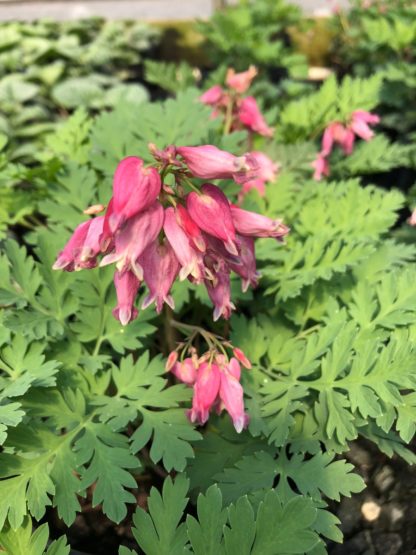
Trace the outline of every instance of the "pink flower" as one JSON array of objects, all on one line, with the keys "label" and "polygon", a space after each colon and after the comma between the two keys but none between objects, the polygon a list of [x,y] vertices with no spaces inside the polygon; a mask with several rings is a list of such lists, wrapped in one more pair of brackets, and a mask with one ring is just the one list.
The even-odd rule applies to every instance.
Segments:
[{"label": "pink flower", "polygon": [[174,310],[174,303],[173,299],[169,293],[173,283],[179,271],[179,263],[170,244],[165,240],[162,244],[157,240],[150,244],[139,258],[140,263],[143,269],[144,280],[149,289],[149,293],[144,300],[142,305],[142,309],[146,308],[154,301],[156,305],[156,312],[160,314],[164,302]]},{"label": "pink flower", "polygon": [[169,354],[165,367],[166,372],[170,371],[172,369],[178,358],[178,352],[176,351],[171,351]]},{"label": "pink flower", "polygon": [[205,424],[209,417],[210,410],[217,398],[221,382],[221,375],[219,367],[215,364],[211,363],[203,362],[198,369],[196,380],[194,386],[194,392],[192,404],[192,408],[188,413],[191,422],[197,422],[201,424]]},{"label": "pink flower", "polygon": [[176,362],[171,369],[171,372],[182,382],[189,385],[193,385],[195,383],[197,376],[197,369],[192,358],[187,357],[181,362]]},{"label": "pink flower", "polygon": [[244,199],[245,195],[249,193],[252,190],[257,190],[260,196],[265,196],[266,190],[265,181],[261,179],[253,179],[255,180],[248,181],[243,184],[239,193],[238,202],[241,203]]},{"label": "pink flower", "polygon": [[205,145],[194,147],[177,147],[177,153],[182,156],[190,171],[195,177],[203,179],[235,179],[238,184],[255,177],[257,168],[257,164],[253,158],[249,155],[238,157],[228,152],[219,149],[212,145]]},{"label": "pink flower", "polygon": [[260,179],[266,182],[272,182],[276,180],[277,174],[279,170],[279,165],[272,160],[265,154],[259,151],[255,151],[250,153],[255,160],[258,167],[257,172],[259,179]]},{"label": "pink flower", "polygon": [[322,178],[322,176],[328,176],[330,175],[330,171],[329,164],[326,158],[320,153],[314,162],[312,162],[312,166],[315,170],[313,177],[315,180],[320,181]]},{"label": "pink flower", "polygon": [[277,219],[274,220],[254,212],[244,210],[234,205],[230,205],[232,218],[236,231],[241,235],[253,237],[271,237],[280,240],[289,233],[289,228],[283,224],[281,220]]},{"label": "pink flower", "polygon": [[113,199],[112,208],[109,218],[109,229],[114,232],[129,218],[146,209],[155,201],[161,190],[161,181],[160,176],[156,169],[151,167],[147,168],[143,166],[143,160],[137,157],[130,156],[124,159],[119,163],[115,172],[113,183]]},{"label": "pink flower", "polygon": [[115,318],[118,319],[123,326],[127,325],[131,321],[137,318],[138,310],[134,307],[134,303],[138,290],[140,286],[140,282],[132,271],[128,271],[121,273],[116,271],[114,275],[114,281],[118,303],[116,308],[112,312]]},{"label": "pink flower", "polygon": [[191,217],[185,207],[179,204],[176,208],[176,212],[175,212],[178,223],[185,232],[191,242],[199,251],[204,252],[206,251],[206,244],[200,229]]},{"label": "pink flower", "polygon": [[239,263],[229,262],[228,263],[231,269],[242,278],[242,291],[246,292],[249,286],[254,288],[257,287],[260,275],[256,268],[255,250],[253,238],[238,235],[237,238],[240,250]]},{"label": "pink flower", "polygon": [[221,378],[219,395],[221,402],[221,408],[223,407],[230,415],[237,433],[241,433],[244,427],[246,427],[248,423],[248,416],[244,411],[243,389],[239,381],[241,372],[239,362],[234,358],[232,358],[228,365],[224,365],[221,369]]},{"label": "pink flower", "polygon": [[248,70],[244,71],[245,72],[236,73],[234,69],[230,67],[227,71],[226,80],[226,85],[240,94],[245,93],[250,86],[252,81],[257,75],[257,70],[255,66],[251,65]]},{"label": "pink flower", "polygon": [[200,228],[207,233],[223,241],[226,249],[232,254],[237,255],[238,251],[235,242],[235,232],[228,200],[224,194],[219,188],[212,184],[206,183],[201,188],[202,194],[191,192],[187,197],[187,207],[190,215]]},{"label": "pink flower", "polygon": [[99,240],[103,224],[104,217],[97,217],[86,221],[78,225],[74,232],[62,251],[59,254],[53,266],[53,269],[71,271],[96,267],[97,263],[96,258],[100,249]]},{"label": "pink flower", "polygon": [[409,219],[408,220],[409,225],[414,226],[416,226],[416,209],[414,209]]},{"label": "pink flower", "polygon": [[97,266],[97,257],[100,252],[100,240],[103,229],[103,227],[105,216],[99,216],[89,221],[90,225],[81,249],[79,267],[82,268],[91,268]]},{"label": "pink flower", "polygon": [[218,104],[222,100],[224,92],[220,85],[215,85],[209,89],[202,94],[199,99],[203,103],[207,105],[213,106]]},{"label": "pink flower", "polygon": [[342,146],[343,146],[347,139],[348,129],[344,125],[339,122],[333,122],[325,129],[322,140],[322,146],[321,155],[326,158],[331,152],[333,148],[334,142]]},{"label": "pink flower", "polygon": [[229,319],[232,311],[235,307],[231,300],[230,275],[226,268],[224,267],[219,269],[216,273],[213,281],[206,279],[205,283],[208,294],[214,306],[213,320],[217,321],[221,316],[226,319]]},{"label": "pink flower", "polygon": [[351,121],[350,126],[351,130],[358,136],[364,140],[368,141],[372,139],[375,133],[370,129],[369,125],[374,125],[379,123],[380,119],[378,115],[362,110],[357,111],[353,112]]},{"label": "pink flower", "polygon": [[346,126],[339,122],[333,122],[325,129],[322,140],[322,149],[320,155],[314,163],[315,171],[314,179],[320,180],[323,175],[329,175],[329,167],[325,159],[332,151],[334,144],[339,144],[346,155],[350,155],[353,151],[355,139],[355,135],[367,141],[373,138],[374,132],[370,129],[369,125],[373,125],[379,123],[380,119],[376,114],[372,114],[366,111],[359,110],[354,112],[351,117],[351,122]]},{"label": "pink flower", "polygon": [[104,216],[104,220],[102,233],[100,237],[100,246],[102,252],[107,252],[107,250],[110,246],[113,240],[114,235],[110,228],[109,224],[111,216],[113,212],[113,198],[111,198],[108,205]]},{"label": "pink flower", "polygon": [[268,126],[258,107],[257,103],[254,97],[250,96],[242,99],[238,112],[238,117],[242,124],[250,130],[264,136],[269,137],[273,137],[273,129]]},{"label": "pink flower", "polygon": [[322,144],[321,156],[326,157],[331,153],[334,144],[339,144],[346,155],[350,155],[353,150],[354,141],[355,137],[353,131],[339,122],[332,122],[325,130],[323,135]]},{"label": "pink flower", "polygon": [[251,369],[252,366],[250,361],[242,350],[236,347],[233,348],[233,353],[235,357],[245,368],[250,369]]},{"label": "pink flower", "polygon": [[264,196],[266,191],[265,184],[268,182],[275,182],[279,168],[279,165],[271,160],[267,155],[259,151],[250,152],[250,155],[255,162],[257,166],[256,172],[258,177],[249,181],[247,181],[242,184],[241,192],[238,199],[241,201],[245,195],[252,189],[256,189],[261,196]]},{"label": "pink flower", "polygon": [[164,213],[162,206],[159,202],[155,202],[145,211],[140,213],[129,219],[124,227],[115,235],[115,252],[107,255],[100,261],[100,266],[104,266],[115,262],[117,269],[121,272],[128,270],[132,270],[139,280],[143,280],[143,269],[138,260],[139,257],[150,244],[155,241],[163,225]]},{"label": "pink flower", "polygon": [[[214,363],[203,362],[197,370],[196,377],[194,384],[194,393],[193,397],[192,408],[188,413],[190,420],[204,425],[208,419],[210,410],[216,406],[218,412],[224,409],[229,413],[233,422],[235,429],[239,434],[248,423],[248,416],[244,411],[243,389],[240,383],[241,370],[238,360],[233,357],[228,363],[223,355],[217,355]],[[190,378],[193,379],[193,373]],[[185,379],[189,377],[185,375]]]},{"label": "pink flower", "polygon": [[175,211],[171,206],[165,210],[165,216],[163,229],[181,267],[179,274],[179,279],[182,280],[191,275],[198,284],[203,280],[203,262],[201,253],[192,248],[188,236],[178,223]]}]

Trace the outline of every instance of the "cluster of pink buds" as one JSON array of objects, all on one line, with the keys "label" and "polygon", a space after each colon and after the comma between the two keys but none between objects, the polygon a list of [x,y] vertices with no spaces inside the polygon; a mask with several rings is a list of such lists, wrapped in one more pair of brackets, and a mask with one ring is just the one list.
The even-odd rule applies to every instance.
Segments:
[{"label": "cluster of pink buds", "polygon": [[220,85],[215,85],[206,91],[200,98],[201,102],[213,108],[212,117],[223,116],[225,124],[225,133],[232,131],[242,129],[247,129],[250,133],[254,133],[268,137],[273,137],[273,129],[268,126],[258,106],[256,99],[252,96],[243,96],[250,86],[252,81],[257,74],[255,66],[251,66],[246,72],[237,73],[231,68],[227,70],[226,81],[227,89],[223,89]]},{"label": "cluster of pink buds", "polygon": [[315,170],[314,175],[314,180],[321,180],[323,176],[328,176],[330,173],[330,168],[328,158],[332,151],[334,146],[338,144],[346,156],[352,154],[354,147],[355,138],[358,137],[366,141],[370,141],[374,137],[374,133],[369,125],[377,125],[380,121],[379,116],[363,110],[359,110],[352,113],[351,120],[347,126],[339,122],[333,122],[325,129],[322,140],[322,147],[317,159],[312,163]]},{"label": "cluster of pink buds", "polygon": [[[241,277],[243,290],[257,285],[259,275],[256,269],[254,237],[271,237],[281,241],[289,230],[279,219],[274,220],[231,204],[221,189],[212,183],[194,184],[192,177],[204,180],[231,179],[241,184],[256,178],[264,169],[258,156],[249,154],[238,157],[210,145],[191,147],[170,146],[160,151],[153,145],[148,145],[156,163],[146,167],[142,159],[131,156],[121,161],[115,172],[113,184],[113,195],[103,215],[97,216],[79,225],[58,257],[53,268],[69,271],[93,268],[97,266],[115,265],[114,280],[118,303],[112,314],[124,325],[137,317],[135,302],[140,286],[144,281],[149,291],[142,304],[142,309],[154,302],[159,314],[164,303],[174,308],[170,290],[176,278],[187,279],[196,284],[204,284],[214,307],[214,319],[229,317],[234,306],[231,300],[230,275],[231,270]],[[98,205],[87,210],[87,214],[96,214],[105,207]]]},{"label": "cluster of pink buds", "polygon": [[260,196],[265,196],[266,190],[266,183],[271,183],[275,182],[280,168],[280,165],[272,160],[265,154],[259,151],[254,151],[250,154],[257,162],[259,167],[257,177],[242,183],[239,195],[239,202],[241,203],[247,193],[251,190],[257,190]]},{"label": "cluster of pink buds", "polygon": [[[240,362],[247,369],[251,369],[251,363],[242,351],[223,339],[198,327],[172,322],[175,327],[192,330],[186,341],[179,344],[176,350],[171,352],[166,363],[166,370],[174,374],[177,379],[193,388],[193,394],[192,407],[187,413],[189,419],[202,425],[208,421],[210,410],[215,410],[219,414],[225,409],[232,419],[235,429],[239,433],[247,426],[249,419],[244,410],[243,389],[240,382],[241,374]],[[207,343],[209,348],[202,356],[198,356],[196,349],[191,345],[197,334],[201,334]],[[227,354],[227,349],[232,351],[233,355],[230,359]]]}]

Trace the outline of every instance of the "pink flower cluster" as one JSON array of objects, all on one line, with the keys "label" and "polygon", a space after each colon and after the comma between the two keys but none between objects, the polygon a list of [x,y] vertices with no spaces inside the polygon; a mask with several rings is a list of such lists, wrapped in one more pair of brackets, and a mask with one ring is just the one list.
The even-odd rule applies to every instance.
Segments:
[{"label": "pink flower cluster", "polygon": [[223,115],[228,131],[242,129],[246,129],[251,133],[255,133],[268,137],[273,137],[273,129],[268,126],[258,106],[256,99],[252,96],[243,96],[250,86],[252,81],[257,74],[257,70],[253,65],[246,72],[236,73],[231,67],[226,74],[226,84],[229,89],[224,89],[219,85],[215,85],[206,91],[200,98],[201,102],[213,107],[213,117]]},{"label": "pink flower cluster", "polygon": [[312,163],[315,170],[314,175],[314,180],[321,180],[323,176],[328,176],[330,173],[330,168],[328,158],[337,143],[343,151],[346,156],[352,154],[354,148],[355,138],[358,137],[366,141],[370,141],[374,137],[374,133],[369,125],[377,125],[380,121],[379,116],[363,110],[359,110],[352,113],[350,124],[345,125],[339,122],[333,122],[325,129],[322,140],[322,147],[317,159]]},{"label": "pink flower cluster", "polygon": [[[104,214],[81,223],[58,256],[53,268],[71,271],[115,264],[114,280],[118,303],[112,314],[124,325],[137,317],[135,299],[143,282],[147,285],[148,293],[143,302],[142,309],[155,302],[157,312],[161,311],[164,303],[174,308],[174,303],[170,293],[175,278],[188,279],[196,284],[204,284],[214,307],[214,319],[229,317],[234,306],[231,300],[230,271],[241,276],[243,289],[256,286],[258,281],[254,248],[254,237],[271,237],[281,241],[289,230],[279,219],[274,220],[231,204],[220,188],[212,183],[203,183],[201,188],[191,181],[193,177],[203,179],[232,179],[241,184],[258,178],[259,173],[269,171],[261,165],[261,159],[252,154],[238,157],[210,145],[191,147],[168,147],[162,151],[150,144],[150,149],[156,161],[153,166],[145,166],[142,159],[132,156],[121,161],[114,174],[113,195]],[[163,179],[172,173],[174,184],[166,184]],[[86,213],[97,213],[101,207],[94,206]]]},{"label": "pink flower cluster", "polygon": [[239,433],[248,425],[249,417],[244,410],[243,389],[240,382],[241,374],[240,363],[247,368],[251,368],[251,363],[240,349],[233,348],[234,357],[229,360],[225,355],[213,350],[209,351],[199,358],[193,348],[191,356],[179,361],[177,360],[178,356],[176,351],[171,352],[166,367],[182,382],[193,387],[194,392],[191,409],[187,413],[189,419],[202,425],[208,421],[210,410],[215,410],[219,414],[225,409],[232,419],[235,429]]}]

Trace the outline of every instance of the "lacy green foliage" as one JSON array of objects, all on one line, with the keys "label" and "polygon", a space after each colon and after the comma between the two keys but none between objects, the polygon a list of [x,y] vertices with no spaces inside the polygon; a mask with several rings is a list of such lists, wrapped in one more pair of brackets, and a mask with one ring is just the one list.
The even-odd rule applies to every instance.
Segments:
[{"label": "lacy green foliage", "polygon": [[[137,321],[125,331],[112,316],[111,311],[115,303],[111,272],[104,270],[82,273],[75,276],[53,271],[52,266],[56,253],[61,247],[62,239],[47,232],[41,232],[36,237],[35,253],[39,261],[27,255],[25,249],[12,241],[7,242],[6,251],[0,259],[1,274],[0,283],[0,300],[5,307],[4,322],[7,328],[26,337],[28,340],[41,339],[50,344],[61,339],[70,346],[72,340],[79,343],[80,354],[94,358],[104,343],[121,353],[128,349],[139,349],[142,345],[141,339],[152,333],[155,328],[146,321],[152,317],[151,312],[143,313]],[[13,307],[19,307],[18,312]]]},{"label": "lacy green foliage", "polygon": [[408,167],[413,165],[413,159],[416,153],[416,149],[414,145],[402,145],[399,143],[391,143],[385,136],[380,134],[375,137],[371,142],[362,142],[358,144],[351,155],[341,159],[331,167],[332,175],[337,176],[352,176],[382,173],[398,167]]},{"label": "lacy green foliage", "polygon": [[[27,353],[21,366],[31,364],[31,369],[15,379],[11,376],[3,379],[4,385],[1,397],[8,395],[19,400],[19,405],[30,420],[30,425],[15,423],[4,444],[5,450],[1,455],[0,508],[0,521],[2,526],[7,519],[13,530],[21,527],[28,512],[39,521],[49,505],[56,506],[59,515],[67,525],[71,524],[80,508],[78,496],[83,496],[91,485],[95,485],[92,500],[93,506],[100,504],[104,513],[117,523],[126,516],[126,503],[136,502],[132,492],[137,486],[134,476],[141,471],[142,465],[140,457],[136,455],[152,437],[152,447],[148,456],[155,464],[162,460],[167,469],[184,470],[187,458],[194,456],[189,442],[199,440],[199,434],[192,429],[179,404],[189,400],[189,392],[182,384],[166,389],[163,365],[159,358],[149,361],[148,355],[143,355],[135,364],[131,357],[121,359],[119,366],[112,365],[111,372],[98,372],[94,375],[82,361],[62,364],[57,383],[55,375],[59,366],[56,362],[49,362],[49,368],[41,367],[41,357],[36,364],[36,354]],[[16,343],[1,357],[18,371],[20,366],[12,360],[19,357],[21,344]],[[135,423],[136,431],[130,438],[123,434],[130,423]],[[108,393],[109,379],[115,384]],[[21,386],[16,385],[20,378]]]},{"label": "lacy green foliage", "polygon": [[[416,323],[416,298],[413,286],[416,276],[413,264],[415,253],[414,247],[386,241],[383,236],[396,219],[395,213],[403,204],[402,196],[394,191],[386,192],[371,187],[361,188],[357,181],[306,186],[299,192],[288,179],[280,200],[272,201],[274,211],[279,212],[292,203],[294,193],[298,200],[290,215],[293,228],[288,250],[263,248],[258,253],[267,263],[263,270],[268,284],[266,292],[276,292],[277,306],[269,315],[247,320],[241,317],[233,319],[234,339],[258,365],[250,378],[246,378],[255,418],[251,424],[253,433],[267,433],[270,443],[279,447],[290,443],[293,452],[319,453],[319,441],[337,452],[345,451],[348,442],[361,434],[373,440],[387,454],[398,453],[411,462],[416,458],[405,446],[414,435],[415,403],[414,327]],[[333,249],[335,241],[344,248]]]},{"label": "lacy green foliage", "polygon": [[[281,68],[285,68],[293,76],[303,76],[306,71],[306,64],[303,56],[295,53],[285,45],[285,38],[288,42],[287,28],[300,20],[300,9],[283,1],[260,0],[250,1],[241,1],[235,6],[228,7],[224,10],[218,10],[208,22],[199,22],[198,29],[206,40],[207,53],[214,65],[223,65],[231,66],[239,70],[245,70],[251,63],[263,69],[269,66],[276,66],[276,59]],[[245,41],[240,41],[243,36]]]},{"label": "lacy green foliage", "polygon": [[170,478],[165,481],[161,495],[156,489],[152,489],[149,499],[149,514],[141,509],[137,510],[133,518],[134,524],[133,533],[140,548],[148,555],[191,553],[198,555],[214,555],[218,553],[233,554],[238,551],[248,555],[269,555],[321,552],[313,550],[323,546],[319,536],[322,532],[323,519],[320,514],[321,510],[311,498],[298,495],[286,499],[273,489],[251,501],[245,496],[239,497],[235,503],[224,506],[221,490],[215,485],[211,486],[204,495],[199,495],[197,502],[197,518],[188,514],[185,522],[179,523],[183,516],[188,500],[186,496],[189,483],[183,475],[178,475],[173,483]]},{"label": "lacy green foliage", "polygon": [[366,8],[357,3],[348,13],[344,13],[339,17],[335,17],[332,23],[336,36],[333,47],[334,57],[340,65],[350,73],[364,77],[372,76],[377,71],[383,81],[380,93],[382,122],[383,126],[394,130],[406,143],[410,143],[412,138],[407,135],[413,131],[412,123],[416,109],[414,98],[415,64],[416,11],[413,2],[394,0],[382,4],[378,3]]},{"label": "lacy green foliage", "polygon": [[416,26],[414,21],[415,17],[415,6],[410,2],[402,2],[392,1],[382,7],[376,5],[364,8],[359,5],[355,6],[347,15],[343,14],[344,19],[346,16],[347,25],[341,23],[341,18],[334,18],[334,24],[339,32],[337,37],[338,41],[337,47],[342,58],[347,63],[354,65],[354,70],[363,74],[381,67],[386,63],[404,60],[408,61],[414,59],[415,50]]},{"label": "lacy green foliage", "polygon": [[153,142],[161,149],[169,144],[190,145],[207,143],[219,123],[209,119],[210,109],[198,102],[199,91],[190,89],[181,94],[175,99],[169,99],[164,102],[144,104],[138,113],[137,118],[131,118],[131,106],[121,103],[113,112],[100,115],[95,122],[91,134],[92,156],[91,161],[94,167],[108,175],[112,175],[116,163],[123,157],[134,154],[142,157],[150,163],[151,157],[148,150],[148,143]]},{"label": "lacy green foliage", "polygon": [[345,77],[339,85],[333,75],[327,79],[318,91],[302,98],[291,102],[285,106],[280,115],[277,136],[280,140],[290,143],[307,140],[321,134],[326,126],[333,121],[349,121],[352,112],[356,110],[371,110],[378,104],[381,84],[381,77],[376,74],[367,79]]},{"label": "lacy green foliage", "polygon": [[276,196],[271,196],[271,208],[275,214],[285,214],[285,220],[293,228],[286,245],[281,246],[271,242],[260,243],[257,250],[257,257],[264,262],[263,269],[264,280],[268,285],[265,293],[276,293],[276,298],[284,300],[299,294],[302,288],[319,280],[329,280],[336,274],[341,274],[368,258],[381,244],[381,237],[394,223],[397,217],[396,212],[403,204],[403,196],[395,191],[386,192],[371,186],[365,188],[361,187],[358,180],[351,180],[337,183],[323,184],[309,183],[300,191],[289,178],[281,183],[282,190],[276,191]]},{"label": "lacy green foliage", "polygon": [[57,540],[51,542],[47,549],[49,532],[47,524],[40,525],[32,535],[32,522],[30,518],[26,517],[21,526],[17,530],[13,530],[10,526],[5,526],[0,533],[0,546],[6,551],[7,555],[69,555],[71,549],[63,536]]},{"label": "lacy green foliage", "polygon": [[193,68],[186,62],[182,62],[178,64],[171,62],[161,62],[149,59],[145,61],[145,78],[148,83],[154,84],[166,91],[173,93],[177,93],[184,90],[189,87],[194,86],[196,81],[195,75],[197,70]]}]

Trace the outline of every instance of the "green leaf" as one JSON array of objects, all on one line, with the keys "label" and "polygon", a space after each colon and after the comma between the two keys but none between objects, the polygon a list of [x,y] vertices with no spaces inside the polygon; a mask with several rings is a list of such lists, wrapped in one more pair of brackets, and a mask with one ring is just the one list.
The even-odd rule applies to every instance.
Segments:
[{"label": "green leaf", "polygon": [[309,529],[314,522],[317,515],[317,510],[309,500],[301,497],[295,497],[286,504],[282,504],[274,490],[266,494],[264,501],[259,505],[256,524],[256,536],[252,550],[253,555],[301,554],[312,549],[319,541],[318,535]]},{"label": "green leaf", "polygon": [[251,549],[255,535],[255,518],[253,509],[246,496],[239,498],[236,503],[228,508],[229,527],[224,527],[224,535],[225,551],[226,555],[233,555],[238,552],[241,555],[249,555],[252,553]]},{"label": "green leaf", "polygon": [[70,78],[56,85],[52,91],[52,97],[57,104],[66,108],[78,108],[79,106],[94,107],[100,107],[103,103],[104,97],[104,93],[103,89],[92,76],[87,77],[78,77]]},{"label": "green leaf", "polygon": [[188,501],[186,494],[188,490],[189,482],[184,475],[178,475],[174,483],[169,476],[163,483],[162,496],[153,486],[148,499],[149,514],[139,507],[133,517],[134,526],[132,532],[138,544],[147,555],[183,555],[185,545],[187,541],[185,523],[179,524]]},{"label": "green leaf", "polygon": [[25,412],[21,410],[21,403],[10,403],[2,401],[0,405],[0,446],[4,443],[7,437],[7,428],[11,426],[17,426],[22,420],[25,415]]},{"label": "green leaf", "polygon": [[148,352],[134,363],[132,356],[121,359],[119,368],[113,367],[112,371],[113,379],[117,389],[117,395],[113,397],[98,397],[95,401],[95,405],[99,407],[100,418],[111,425],[115,429],[125,426],[129,421],[135,421],[139,412],[142,417],[141,425],[135,430],[131,438],[131,447],[134,452],[140,451],[151,439],[150,456],[153,462],[158,463],[161,459],[168,472],[172,469],[181,470],[185,468],[188,458],[193,457],[193,450],[189,442],[200,439],[200,436],[186,418],[184,409],[178,407],[180,403],[190,399],[190,390],[181,385],[166,388],[167,382],[164,376],[165,372],[163,364],[160,358],[154,358],[150,363]]},{"label": "green leaf", "polygon": [[272,455],[268,453],[260,451],[251,455],[246,456],[237,462],[233,468],[226,468],[220,473],[215,476],[223,495],[226,504],[236,500],[243,495],[260,490],[267,490],[272,488],[274,480],[278,472],[276,463]]},{"label": "green leaf", "polygon": [[189,540],[190,540],[195,555],[216,555],[221,552],[221,543],[223,527],[227,520],[227,512],[222,507],[222,497],[221,492],[216,485],[212,485],[207,491],[205,495],[199,494],[197,502],[197,514],[198,520],[192,516],[188,515],[186,522]]},{"label": "green leaf", "polygon": [[118,523],[127,515],[126,503],[135,502],[135,496],[125,488],[136,488],[137,484],[127,469],[137,469],[140,465],[139,460],[130,453],[127,445],[128,441],[126,437],[111,431],[103,424],[88,423],[80,439],[77,440],[76,445],[78,464],[83,465],[88,463],[88,467],[82,474],[82,481],[81,485],[83,489],[95,484],[93,495],[93,507],[102,503],[103,511],[111,520]]}]

